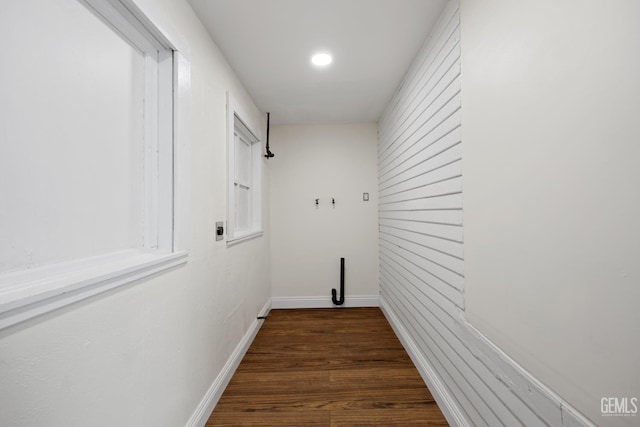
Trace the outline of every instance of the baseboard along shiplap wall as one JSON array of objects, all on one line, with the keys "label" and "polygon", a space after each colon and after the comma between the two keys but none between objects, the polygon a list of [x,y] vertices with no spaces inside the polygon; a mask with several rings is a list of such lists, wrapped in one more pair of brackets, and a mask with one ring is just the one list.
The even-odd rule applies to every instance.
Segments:
[{"label": "baseboard along shiplap wall", "polygon": [[451,1],[414,62],[379,122],[379,149],[378,160],[379,182],[380,282],[381,289],[380,305],[419,369],[450,423],[459,426],[591,426],[589,422],[505,354],[465,320],[464,292],[462,155],[461,120],[461,85],[460,14],[458,1]]}]

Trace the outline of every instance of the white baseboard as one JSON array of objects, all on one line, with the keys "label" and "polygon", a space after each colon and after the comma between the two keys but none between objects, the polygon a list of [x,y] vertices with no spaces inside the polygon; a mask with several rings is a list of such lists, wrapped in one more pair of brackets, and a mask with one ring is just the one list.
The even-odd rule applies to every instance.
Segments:
[{"label": "white baseboard", "polygon": [[435,400],[449,424],[453,427],[466,427],[471,425],[461,412],[455,401],[443,385],[440,379],[430,365],[428,361],[422,354],[405,328],[386,303],[383,298],[379,298],[379,305],[385,316],[407,352],[429,389]]},{"label": "white baseboard", "polygon": [[485,362],[494,367],[494,375],[506,377],[503,383],[508,385],[510,391],[524,400],[528,400],[532,410],[544,418],[552,425],[566,427],[597,427],[589,420],[515,361],[466,320],[462,312],[462,327],[461,329],[463,338],[484,355]]},{"label": "white baseboard", "polygon": [[[482,357],[491,367],[494,375],[501,378],[502,383],[506,385],[512,393],[519,396],[527,401],[531,409],[539,415],[542,419],[546,419],[550,425],[568,427],[595,427],[595,425],[508,356],[487,338],[465,320],[462,315],[460,332],[463,339],[474,347]],[[380,302],[380,307],[421,375],[450,425],[464,427],[470,426],[474,423],[465,417],[458,404],[448,391],[428,361],[422,354],[411,336],[382,296]]]},{"label": "white baseboard", "polygon": [[[204,427],[210,415],[243,358],[261,327],[263,320],[255,319],[251,326],[240,342],[236,347],[219,374],[215,379],[198,406],[187,423],[185,427]],[[266,316],[271,308],[271,300],[268,300],[258,314],[257,317]]]},{"label": "white baseboard", "polygon": [[[520,394],[520,381],[526,378],[526,385],[523,389],[538,396],[533,407],[550,418],[549,412],[557,408],[561,421],[560,425],[570,427],[596,427],[592,423],[531,375],[497,348],[485,337],[465,322],[468,327],[466,339],[475,343],[489,359],[496,363],[503,374],[507,372],[512,381],[512,392]],[[467,427],[473,424],[466,418],[460,408],[428,361],[422,354],[410,335],[383,298],[376,296],[357,296],[347,297],[344,305],[339,307],[380,307],[421,375],[450,425],[456,427]],[[263,320],[256,319],[235,349],[187,423],[185,427],[203,427],[210,415],[260,328]],[[265,316],[272,309],[315,308],[334,308],[330,297],[273,297],[265,303],[258,316]]]},{"label": "white baseboard", "polygon": [[379,307],[379,295],[358,295],[352,296],[346,295],[344,305],[337,306],[333,304],[331,296],[292,297],[271,297],[271,307],[275,309],[317,308],[336,308],[371,307]]},{"label": "white baseboard", "polygon": [[[245,354],[253,341],[263,321],[256,319],[231,355],[221,371],[207,391],[205,395],[187,423],[185,427],[203,427],[208,419]],[[271,309],[316,308],[334,308],[330,295],[320,297],[276,297],[269,299],[257,316],[266,316]],[[367,296],[347,296],[343,305],[338,307],[379,307],[379,295],[369,295]]]}]

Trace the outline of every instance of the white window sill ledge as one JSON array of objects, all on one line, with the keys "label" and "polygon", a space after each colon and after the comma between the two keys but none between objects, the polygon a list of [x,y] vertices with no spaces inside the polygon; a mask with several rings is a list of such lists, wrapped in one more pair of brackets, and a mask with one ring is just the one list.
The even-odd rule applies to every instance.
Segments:
[{"label": "white window sill ledge", "polygon": [[145,252],[134,250],[127,250],[100,256],[38,268],[7,273],[0,275],[0,330],[43,314],[112,289],[187,263],[188,254],[186,251],[173,253]]},{"label": "white window sill ledge", "polygon": [[236,236],[227,240],[227,247],[232,246],[241,242],[249,240],[263,236],[264,232],[263,230],[258,230],[260,231],[251,232],[249,233]]}]

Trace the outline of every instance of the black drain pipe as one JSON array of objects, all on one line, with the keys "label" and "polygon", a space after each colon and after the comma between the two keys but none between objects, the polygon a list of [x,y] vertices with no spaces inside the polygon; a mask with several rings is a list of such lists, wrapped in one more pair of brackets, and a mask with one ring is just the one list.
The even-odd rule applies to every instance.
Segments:
[{"label": "black drain pipe", "polygon": [[267,126],[266,145],[266,151],[265,158],[269,159],[275,156],[275,154],[270,151],[269,140],[270,120],[270,114],[271,113],[267,112]]},{"label": "black drain pipe", "polygon": [[332,301],[334,305],[340,305],[344,304],[345,298],[344,280],[345,260],[344,258],[340,258],[340,299],[337,298],[337,293],[336,288],[332,289]]}]

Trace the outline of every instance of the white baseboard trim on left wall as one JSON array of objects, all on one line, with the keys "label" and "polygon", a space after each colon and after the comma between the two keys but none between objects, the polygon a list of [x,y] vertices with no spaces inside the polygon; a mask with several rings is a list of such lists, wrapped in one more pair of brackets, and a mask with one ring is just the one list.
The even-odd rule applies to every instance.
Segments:
[{"label": "white baseboard trim on left wall", "polygon": [[[262,324],[262,320],[256,319],[235,349],[210,387],[187,423],[185,427],[203,427],[243,358],[258,332]],[[330,296],[304,297],[273,297],[268,300],[257,316],[266,316],[271,309],[319,308],[346,307],[379,307],[379,295],[366,295],[364,296],[346,296],[344,306],[334,306]]]},{"label": "white baseboard trim on left wall", "polygon": [[271,307],[274,309],[286,309],[309,308],[342,308],[365,307],[379,307],[379,295],[356,295],[352,296],[346,295],[344,305],[338,306],[333,304],[331,296],[288,297],[271,297]]},{"label": "white baseboard trim on left wall", "polygon": [[[256,319],[235,349],[210,387],[187,423],[185,427],[204,427],[210,415],[243,358],[261,327],[263,320]],[[272,307],[270,298],[265,304],[256,317],[266,316]]]}]

